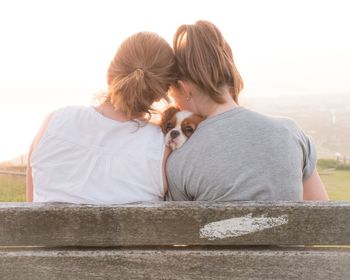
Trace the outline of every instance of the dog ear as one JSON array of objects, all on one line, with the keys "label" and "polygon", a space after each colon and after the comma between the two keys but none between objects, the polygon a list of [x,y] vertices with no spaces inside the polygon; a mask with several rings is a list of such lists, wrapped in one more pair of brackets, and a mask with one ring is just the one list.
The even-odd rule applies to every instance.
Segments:
[{"label": "dog ear", "polygon": [[167,126],[169,121],[173,118],[176,113],[180,111],[179,107],[171,106],[165,110],[162,114],[161,117],[160,126],[163,133],[166,134],[167,130]]},{"label": "dog ear", "polygon": [[200,122],[201,122],[207,118],[205,117],[204,117],[198,114],[194,114],[194,119],[197,126]]}]

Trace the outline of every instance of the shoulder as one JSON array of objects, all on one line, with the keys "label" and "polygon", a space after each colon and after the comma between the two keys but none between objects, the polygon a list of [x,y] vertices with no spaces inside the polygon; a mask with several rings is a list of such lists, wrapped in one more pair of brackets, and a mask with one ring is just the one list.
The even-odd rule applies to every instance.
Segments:
[{"label": "shoulder", "polygon": [[150,135],[151,135],[151,139],[154,138],[152,139],[156,140],[157,145],[161,143],[163,145],[165,144],[164,137],[164,135],[159,126],[157,126],[153,124],[149,123],[148,125],[147,123],[147,128]]},{"label": "shoulder", "polygon": [[297,137],[300,137],[304,135],[304,133],[301,127],[300,126],[294,119],[285,117],[275,117],[274,120],[276,124],[277,125],[287,131],[291,134]]},{"label": "shoulder", "polygon": [[59,126],[65,124],[63,123],[71,122],[77,119],[81,119],[82,116],[87,115],[89,111],[89,107],[79,106],[64,106],[66,107],[61,107],[52,112],[52,115],[51,122],[50,126]]},{"label": "shoulder", "polygon": [[87,114],[89,111],[90,107],[78,106],[65,106],[57,109],[53,112],[53,115],[57,117],[58,116],[68,116],[80,114]]},{"label": "shoulder", "polygon": [[152,142],[152,138],[154,140],[163,141],[164,137],[164,135],[161,130],[161,128],[157,125],[151,122],[146,122],[140,123],[134,122],[130,122],[130,125],[134,127],[137,127],[135,131],[140,137],[146,137],[150,139]]},{"label": "shoulder", "polygon": [[281,141],[293,141],[304,150],[314,149],[311,137],[304,132],[302,128],[297,122],[297,121],[291,118],[285,117],[274,116],[264,115],[264,126],[266,126],[266,130],[262,129],[261,130],[271,134],[272,137]]},{"label": "shoulder", "polygon": [[163,135],[162,131],[161,130],[160,126],[152,122],[146,122],[144,126],[143,127],[148,131],[155,134],[159,135]]},{"label": "shoulder", "polygon": [[235,109],[207,119],[201,123],[195,133],[200,139],[201,137],[203,141],[208,140],[209,135],[212,138],[219,134],[222,136],[228,136],[234,134],[250,134],[254,132],[254,134],[272,132],[277,132],[283,130],[287,130],[296,131],[298,127],[294,121],[290,119],[282,117],[278,117],[258,112],[243,107],[239,107]]},{"label": "shoulder", "polygon": [[66,106],[58,108],[51,113],[52,117],[52,119],[65,118],[63,117],[67,116],[67,118],[71,117],[72,115],[81,113],[85,111],[86,112],[87,107],[77,106]]},{"label": "shoulder", "polygon": [[204,120],[199,126],[199,131],[203,132],[208,131],[212,129],[219,130],[221,129],[225,131],[233,129],[237,129],[239,130],[244,128],[265,127],[279,126],[283,125],[283,121],[280,120],[281,118],[254,111],[241,106],[234,109]]},{"label": "shoulder", "polygon": [[242,118],[246,119],[247,122],[256,123],[256,124],[265,125],[269,127],[284,128],[294,130],[298,127],[296,122],[292,119],[287,117],[281,116],[272,115],[254,111],[247,109],[245,109]]},{"label": "shoulder", "polygon": [[297,122],[293,119],[288,117],[272,115],[253,111],[248,109],[245,109],[244,113],[246,114],[241,117],[244,118],[246,123],[250,123],[253,126],[257,125],[258,126],[265,127],[268,129],[279,131],[284,131],[289,132],[293,134],[299,134],[301,130],[301,129]]},{"label": "shoulder", "polygon": [[65,106],[67,107],[62,107],[55,110],[49,113],[45,118],[39,130],[39,131],[34,140],[34,147],[46,133],[46,132],[50,132],[57,127],[58,124],[62,123],[63,116],[70,115],[74,112],[76,112],[82,109],[82,107],[74,106]]}]

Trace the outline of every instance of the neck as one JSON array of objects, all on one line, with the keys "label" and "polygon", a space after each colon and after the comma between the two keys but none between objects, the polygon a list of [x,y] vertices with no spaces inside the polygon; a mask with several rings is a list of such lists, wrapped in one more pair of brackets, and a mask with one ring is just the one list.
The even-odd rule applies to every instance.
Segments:
[{"label": "neck", "polygon": [[111,103],[107,102],[105,102],[95,108],[96,110],[97,111],[105,117],[110,119],[122,122],[128,121],[124,113],[123,114],[120,110],[116,110]]},{"label": "neck", "polygon": [[208,96],[207,95],[205,99],[203,99],[203,95],[199,98],[203,101],[198,103],[197,110],[202,116],[208,117],[212,117],[225,112],[233,109],[237,107],[238,107],[238,105],[233,99],[228,90],[225,90],[223,93],[224,103],[219,104],[214,101]]}]

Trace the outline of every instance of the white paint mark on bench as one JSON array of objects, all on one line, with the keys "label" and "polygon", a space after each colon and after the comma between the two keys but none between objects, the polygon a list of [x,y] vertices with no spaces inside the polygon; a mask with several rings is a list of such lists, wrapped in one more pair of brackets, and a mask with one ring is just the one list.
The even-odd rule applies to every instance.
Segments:
[{"label": "white paint mark on bench", "polygon": [[228,219],[210,223],[206,225],[200,229],[200,238],[206,238],[210,240],[221,239],[232,237],[236,237],[248,234],[283,225],[288,223],[288,216],[284,215],[277,217],[266,217],[265,215],[258,217],[252,217],[252,213],[246,216]]}]

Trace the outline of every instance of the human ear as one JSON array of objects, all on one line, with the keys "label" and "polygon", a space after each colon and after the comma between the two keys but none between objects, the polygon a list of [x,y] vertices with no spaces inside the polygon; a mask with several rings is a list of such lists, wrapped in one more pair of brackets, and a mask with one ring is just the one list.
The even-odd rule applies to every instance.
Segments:
[{"label": "human ear", "polygon": [[181,93],[183,93],[185,98],[186,98],[186,100],[191,98],[192,97],[192,93],[190,84],[188,82],[181,80],[179,80],[178,83],[178,85],[180,89]]}]

